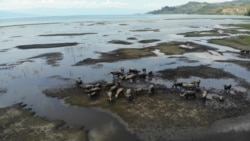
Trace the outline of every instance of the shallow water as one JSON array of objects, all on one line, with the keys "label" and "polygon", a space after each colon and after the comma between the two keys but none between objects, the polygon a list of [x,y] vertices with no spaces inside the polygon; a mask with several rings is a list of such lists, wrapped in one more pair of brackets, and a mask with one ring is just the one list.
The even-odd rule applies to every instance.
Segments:
[{"label": "shallow water", "polygon": [[[238,50],[223,46],[207,43],[207,39],[218,38],[222,37],[185,37],[177,34],[187,32],[209,30],[220,27],[225,28],[222,24],[226,24],[249,23],[250,21],[236,18],[247,18],[245,17],[221,16],[177,15],[162,15],[160,16],[146,15],[133,16],[81,17],[33,18],[25,19],[6,19],[0,23],[0,40],[1,44],[0,49],[0,88],[8,89],[6,94],[0,94],[0,107],[6,107],[21,102],[25,103],[35,111],[37,115],[52,119],[64,120],[68,126],[83,126],[90,130],[90,138],[94,140],[138,140],[135,136],[128,132],[120,122],[109,113],[90,108],[81,108],[65,105],[62,101],[55,98],[46,97],[41,91],[50,87],[62,87],[72,85],[77,77],[82,77],[83,81],[87,83],[103,80],[110,81],[113,77],[107,73],[125,66],[125,70],[132,67],[143,68],[154,72],[170,68],[176,68],[180,66],[187,66],[210,65],[216,68],[221,68],[250,83],[250,72],[246,69],[240,66],[230,63],[223,63],[215,62],[215,60],[225,60],[230,59],[243,60],[232,53],[219,54],[218,51],[222,52],[229,51],[237,52]],[[200,53],[189,53],[183,54],[187,59],[173,58],[180,55],[165,55],[157,50],[153,52],[158,56],[109,63],[100,63],[92,65],[80,66],[71,66],[74,64],[86,58],[98,58],[100,55],[95,52],[106,52],[121,48],[141,48],[151,46],[160,43],[170,41],[191,41],[196,43],[213,47],[219,50],[215,51]],[[15,48],[17,45],[60,43],[64,42],[78,42],[78,45],[71,47],[44,49],[36,49],[22,50]],[[235,80],[231,79],[204,79],[200,78],[202,81],[201,85],[210,88],[221,89],[222,84],[232,83],[236,89],[243,91],[248,91],[244,88],[241,88]],[[59,66],[52,66],[47,64],[45,58],[27,59],[41,54],[52,52],[59,52],[63,54],[63,59],[58,62]],[[134,44],[128,45],[123,45],[109,44],[108,41],[113,40],[122,40],[126,41],[128,37],[134,37],[138,40],[128,40]],[[38,36],[45,34],[62,34],[65,33],[98,33],[93,35],[71,36]],[[152,82],[163,84],[170,88],[171,80],[152,79]],[[159,42],[143,44],[138,42],[145,39],[159,39]],[[131,30],[148,29],[159,29],[159,32],[148,31],[142,32],[135,32]],[[188,81],[196,78],[190,78],[186,79],[178,78],[183,81]],[[198,60],[198,62],[190,62],[187,60]]]}]

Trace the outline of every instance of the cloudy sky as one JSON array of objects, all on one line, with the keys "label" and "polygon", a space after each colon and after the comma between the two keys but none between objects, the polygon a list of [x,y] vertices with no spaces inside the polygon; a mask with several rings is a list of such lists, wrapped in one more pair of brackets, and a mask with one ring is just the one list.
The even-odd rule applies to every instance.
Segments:
[{"label": "cloudy sky", "polygon": [[[131,11],[141,13],[153,10],[158,9],[164,6],[174,6],[184,4],[188,2],[189,0],[0,0],[0,10],[20,10],[34,8],[47,8],[68,9],[79,9],[92,10],[105,9],[108,14],[109,14],[111,10],[114,14],[117,10]],[[192,1],[203,2],[207,2],[212,3],[217,2],[232,1],[230,0],[191,0]],[[96,13],[99,14],[98,12]]]}]

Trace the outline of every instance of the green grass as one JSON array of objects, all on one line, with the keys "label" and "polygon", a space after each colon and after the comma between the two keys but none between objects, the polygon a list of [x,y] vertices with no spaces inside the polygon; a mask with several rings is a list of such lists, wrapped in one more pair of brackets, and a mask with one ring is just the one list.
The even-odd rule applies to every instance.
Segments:
[{"label": "green grass", "polygon": [[234,26],[240,27],[245,29],[249,29],[250,31],[250,24],[237,24]]},{"label": "green grass", "polygon": [[165,44],[160,44],[155,47],[155,48],[160,50],[162,52],[166,54],[180,54],[186,52],[178,46],[178,45],[170,43],[163,43]]},{"label": "green grass", "polygon": [[226,38],[222,39],[218,39],[210,40],[209,42],[216,44],[227,46],[238,49],[250,49],[250,36],[240,36],[238,37]]}]

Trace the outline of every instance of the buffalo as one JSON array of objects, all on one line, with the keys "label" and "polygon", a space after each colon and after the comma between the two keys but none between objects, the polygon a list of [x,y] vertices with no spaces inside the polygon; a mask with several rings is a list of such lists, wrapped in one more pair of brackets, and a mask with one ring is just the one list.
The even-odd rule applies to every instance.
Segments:
[{"label": "buffalo", "polygon": [[118,88],[115,95],[115,98],[118,98],[122,96],[123,94],[124,88]]},{"label": "buffalo", "polygon": [[212,98],[218,101],[223,102],[224,101],[224,97],[222,96],[217,95],[213,95]]},{"label": "buffalo", "polygon": [[226,93],[230,93],[230,91],[232,87],[232,85],[231,84],[227,84],[225,85],[224,86],[224,90]]},{"label": "buffalo", "polygon": [[202,93],[202,99],[205,100],[206,100],[206,98],[208,94],[206,90],[205,89]]},{"label": "buffalo", "polygon": [[188,83],[183,83],[182,86],[182,88],[190,90],[194,90],[196,86],[194,85],[196,84]]},{"label": "buffalo", "polygon": [[129,71],[129,73],[131,73],[137,74],[141,71],[134,68],[130,68]]},{"label": "buffalo", "polygon": [[135,88],[134,91],[136,95],[142,95],[143,91],[143,89],[141,88]]},{"label": "buffalo", "polygon": [[195,100],[196,96],[196,95],[195,91],[186,91],[182,94],[179,95],[182,97],[186,97],[184,98],[188,99],[188,97],[193,97]]},{"label": "buffalo", "polygon": [[172,88],[182,87],[183,83],[184,82],[177,82],[177,81],[173,83]]},{"label": "buffalo", "polygon": [[190,83],[193,84],[195,84],[198,88],[199,86],[201,81],[198,79],[199,80],[194,80]]},{"label": "buffalo", "polygon": [[113,93],[109,91],[108,93],[107,91],[108,100],[111,104],[112,101],[113,103],[114,97]]},{"label": "buffalo", "polygon": [[79,89],[83,83],[80,77],[76,79],[75,84]]},{"label": "buffalo", "polygon": [[132,90],[131,89],[127,89],[125,93],[125,95],[128,99],[128,101],[131,101],[132,99]]},{"label": "buffalo", "polygon": [[152,83],[149,87],[148,92],[150,94],[154,94],[155,90],[154,85]]}]

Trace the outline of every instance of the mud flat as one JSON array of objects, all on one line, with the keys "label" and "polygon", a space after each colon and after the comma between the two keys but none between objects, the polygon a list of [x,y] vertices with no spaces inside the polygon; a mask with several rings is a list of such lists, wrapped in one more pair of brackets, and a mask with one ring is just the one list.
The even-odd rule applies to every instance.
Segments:
[{"label": "mud flat", "polygon": [[206,65],[202,65],[200,66],[184,66],[178,67],[175,69],[170,69],[162,70],[157,73],[161,74],[158,76],[161,77],[164,79],[168,79],[173,80],[177,78],[177,77],[182,78],[189,78],[190,76],[194,76],[204,78],[233,78],[235,79],[236,77],[230,73],[223,71],[223,69],[218,69],[210,67]]},{"label": "mud flat", "polygon": [[96,33],[63,33],[59,34],[48,34],[38,35],[41,36],[78,36],[89,35],[98,34]]},{"label": "mud flat", "polygon": [[[93,107],[109,110],[120,117],[128,125],[128,129],[145,141],[154,140],[175,140],[184,139],[191,133],[199,134],[199,129],[209,128],[216,121],[235,117],[246,114],[249,110],[249,103],[244,99],[245,97],[240,95],[236,98],[231,95],[225,94],[224,96],[226,100],[223,102],[213,100],[205,101],[200,100],[202,94],[198,93],[196,99],[191,98],[187,100],[179,96],[180,91],[159,85],[155,85],[156,90],[153,95],[149,95],[145,87],[142,95],[134,95],[132,101],[128,101],[124,96],[117,99],[112,103],[109,103],[107,99],[107,91],[103,88],[100,93],[99,97],[92,99],[85,93],[83,89],[74,87],[62,88],[53,88],[44,90],[43,93],[51,97],[57,97],[65,100],[66,103],[76,106]],[[134,88],[143,85],[149,85],[149,82],[141,82],[128,85],[125,81],[121,86],[127,88]]]},{"label": "mud flat", "polygon": [[58,43],[44,44],[38,44],[24,45],[16,46],[16,48],[21,49],[37,49],[52,48],[56,48],[60,47],[73,46],[78,45],[78,43],[74,42],[70,43]]},{"label": "mud flat", "polygon": [[132,43],[126,41],[118,40],[112,40],[108,42],[108,43],[112,44],[116,44],[127,45],[131,45]]},{"label": "mud flat", "polygon": [[34,116],[34,113],[31,112],[30,109],[24,108],[25,105],[20,104],[16,104],[16,105],[6,108],[0,109],[0,136],[1,140],[5,141],[26,140],[37,140],[42,141],[40,140],[53,141],[69,140],[82,141],[87,141],[87,131],[86,131],[82,128],[73,128],[63,127],[64,123],[65,122],[59,121],[49,121],[44,118],[40,117]]},{"label": "mud flat", "polygon": [[159,29],[145,28],[144,29],[140,29],[130,30],[132,32],[159,32],[161,30]]},{"label": "mud flat", "polygon": [[215,50],[217,49],[206,46],[201,45],[190,42],[171,42],[169,43],[162,43],[155,46],[148,47],[142,48],[125,48],[119,49],[106,53],[101,53],[101,57],[99,59],[95,59],[89,58],[85,59],[74,64],[76,66],[85,65],[94,64],[102,62],[113,62],[130,59],[137,59],[142,57],[157,56],[152,52],[157,49],[161,51],[163,53],[167,55],[184,54],[182,53],[193,52],[202,52],[210,50]]},{"label": "mud flat", "polygon": [[158,39],[150,39],[146,40],[140,40],[139,43],[151,43],[161,41]]}]

